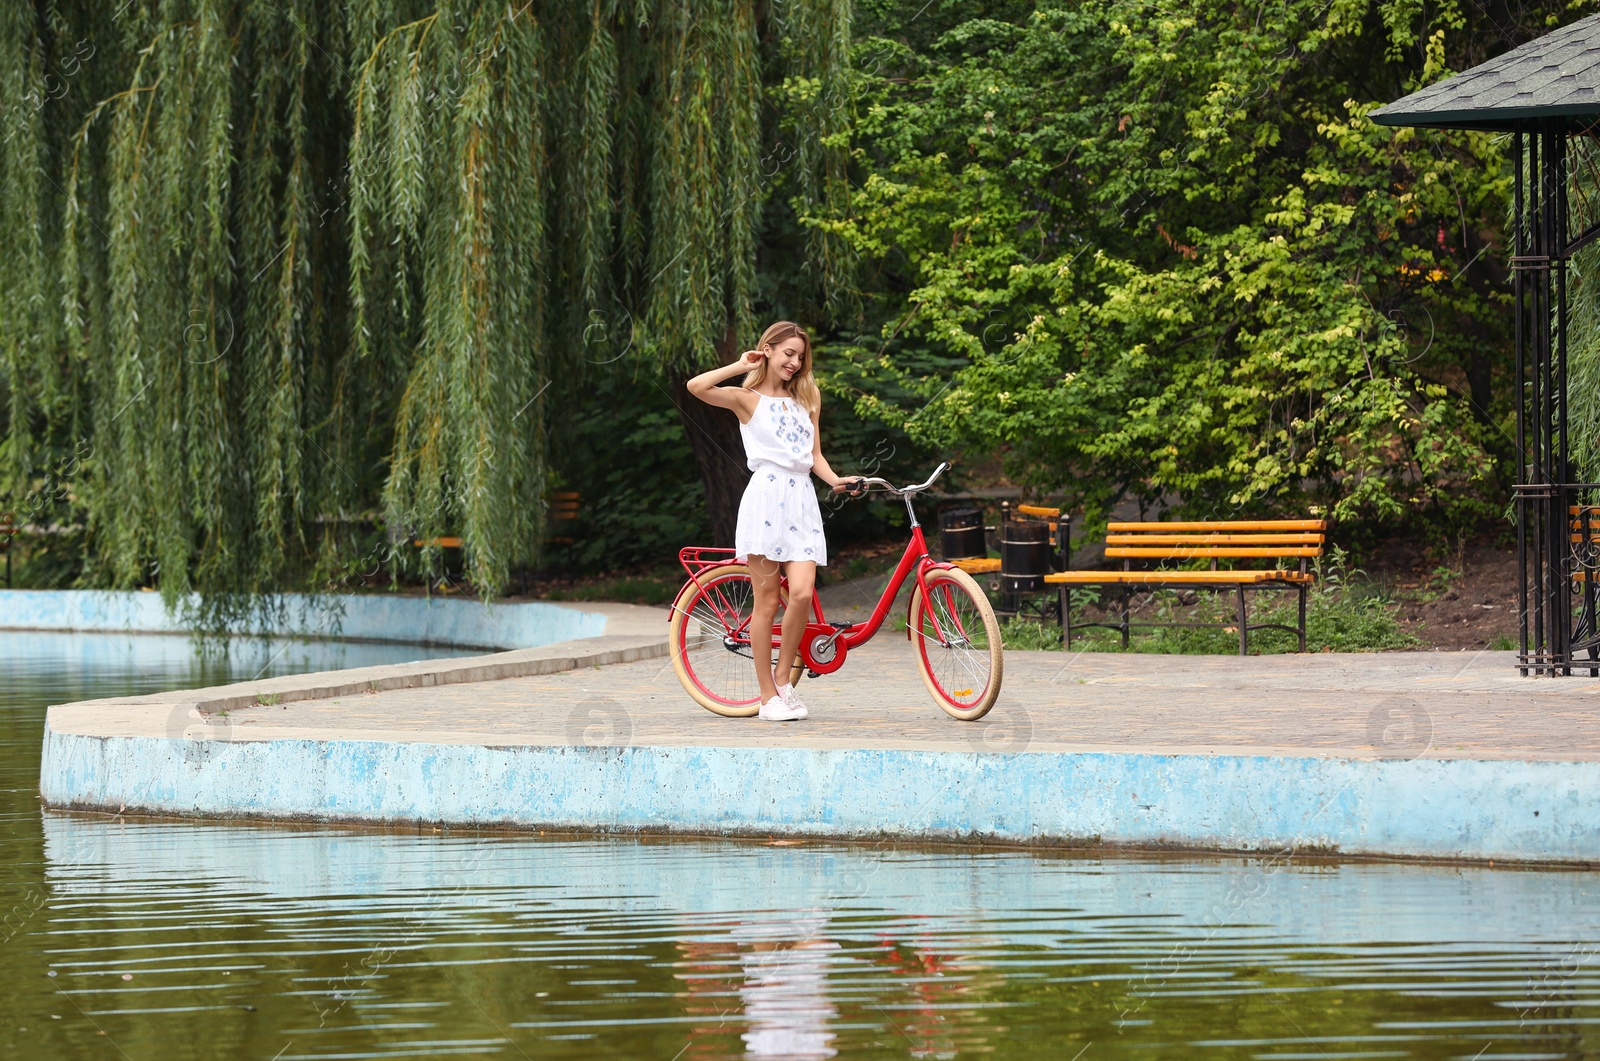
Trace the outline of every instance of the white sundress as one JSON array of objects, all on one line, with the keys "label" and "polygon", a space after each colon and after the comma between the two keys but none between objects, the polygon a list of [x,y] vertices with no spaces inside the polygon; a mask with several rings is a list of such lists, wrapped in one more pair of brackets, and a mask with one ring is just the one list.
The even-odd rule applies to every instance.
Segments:
[{"label": "white sundress", "polygon": [[775,561],[813,561],[825,567],[827,558],[820,508],[810,477],[813,462],[814,434],[809,413],[793,398],[759,396],[754,416],[739,427],[752,476],[742,498],[737,521],[735,546],[737,559],[744,562],[750,555],[761,555]]}]

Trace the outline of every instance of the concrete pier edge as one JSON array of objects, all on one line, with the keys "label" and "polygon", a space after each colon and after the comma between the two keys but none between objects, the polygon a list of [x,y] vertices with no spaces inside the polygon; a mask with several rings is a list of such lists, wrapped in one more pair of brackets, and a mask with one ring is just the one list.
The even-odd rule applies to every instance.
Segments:
[{"label": "concrete pier edge", "polygon": [[666,656],[661,636],[612,636],[488,656],[280,678],[215,689],[95,702],[108,723],[103,732],[56,726],[57,707],[46,721],[39,791],[51,807],[159,815],[578,831],[744,835],[1085,847],[1124,847],[1577,865],[1600,865],[1600,762],[1067,750],[1004,752],[896,749],[633,744],[621,733],[614,743],[590,743],[580,716],[570,714],[566,744],[504,744],[411,739],[254,739],[221,721],[226,712],[251,705],[502,678]]},{"label": "concrete pier edge", "polygon": [[1600,764],[1084,753],[984,753],[695,747],[485,746],[366,741],[210,741],[47,733],[41,783],[45,803],[56,808],[177,816],[579,831],[992,843],[1024,846],[1131,847],[1592,866],[1600,863],[1596,808]]}]

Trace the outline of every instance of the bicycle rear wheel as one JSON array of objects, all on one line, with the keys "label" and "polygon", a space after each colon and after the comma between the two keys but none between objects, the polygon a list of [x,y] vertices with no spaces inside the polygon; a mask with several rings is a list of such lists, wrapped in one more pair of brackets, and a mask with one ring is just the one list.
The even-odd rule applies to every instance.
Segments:
[{"label": "bicycle rear wheel", "polygon": [[[760,696],[753,659],[759,649],[751,644],[750,623],[755,594],[747,565],[732,563],[708,569],[684,586],[673,606],[669,627],[669,644],[675,673],[688,694],[702,706],[718,714],[731,717],[749,717],[759,713]],[[798,654],[790,675],[791,684],[798,683],[805,670]],[[787,600],[787,590],[783,587],[776,621],[781,622]]]},{"label": "bicycle rear wheel", "polygon": [[991,709],[999,695],[1003,671],[1003,648],[999,625],[988,599],[970,575],[958,569],[943,569],[929,572],[925,579],[928,591],[925,598],[920,587],[913,589],[911,631],[919,671],[934,700],[950,715],[964,721],[979,719]]}]

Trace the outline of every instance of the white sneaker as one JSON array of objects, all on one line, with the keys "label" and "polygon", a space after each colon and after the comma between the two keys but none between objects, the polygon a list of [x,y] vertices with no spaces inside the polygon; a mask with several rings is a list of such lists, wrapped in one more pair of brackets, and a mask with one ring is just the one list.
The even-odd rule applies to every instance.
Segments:
[{"label": "white sneaker", "polygon": [[792,684],[785,684],[777,686],[778,695],[790,709],[798,713],[798,718],[803,719],[809,716],[807,707],[799,697]]},{"label": "white sneaker", "polygon": [[770,721],[790,721],[799,720],[805,717],[804,712],[797,712],[786,703],[781,696],[777,696],[762,704],[758,713],[760,719]]}]

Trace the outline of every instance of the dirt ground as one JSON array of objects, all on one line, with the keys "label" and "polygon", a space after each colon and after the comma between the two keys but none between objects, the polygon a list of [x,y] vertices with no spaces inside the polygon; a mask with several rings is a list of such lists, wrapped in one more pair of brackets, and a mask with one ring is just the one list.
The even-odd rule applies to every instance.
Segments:
[{"label": "dirt ground", "polygon": [[1398,603],[1401,621],[1405,628],[1424,643],[1422,649],[1454,651],[1485,648],[1518,638],[1517,615],[1518,578],[1515,547],[1497,547],[1487,542],[1471,543],[1452,555],[1429,555],[1412,543],[1397,541],[1383,547],[1362,566],[1366,576],[1383,586]]}]

